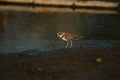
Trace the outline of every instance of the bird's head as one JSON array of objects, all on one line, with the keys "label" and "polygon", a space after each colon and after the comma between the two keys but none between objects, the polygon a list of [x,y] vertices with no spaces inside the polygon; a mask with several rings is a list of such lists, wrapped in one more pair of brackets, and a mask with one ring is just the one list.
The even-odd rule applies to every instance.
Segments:
[{"label": "bird's head", "polygon": [[58,31],[57,36],[61,38],[65,33],[66,32],[59,32]]}]

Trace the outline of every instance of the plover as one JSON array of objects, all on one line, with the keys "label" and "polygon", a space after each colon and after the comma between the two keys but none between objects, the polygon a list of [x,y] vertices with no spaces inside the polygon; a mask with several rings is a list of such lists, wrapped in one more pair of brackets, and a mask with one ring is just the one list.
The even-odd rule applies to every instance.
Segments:
[{"label": "plover", "polygon": [[[67,42],[66,46],[64,47],[66,48],[70,47],[71,49],[72,45],[72,40],[77,40],[79,36],[78,35],[66,32],[58,32],[57,35],[59,37],[63,40]],[[70,42],[70,46],[69,44]]]}]

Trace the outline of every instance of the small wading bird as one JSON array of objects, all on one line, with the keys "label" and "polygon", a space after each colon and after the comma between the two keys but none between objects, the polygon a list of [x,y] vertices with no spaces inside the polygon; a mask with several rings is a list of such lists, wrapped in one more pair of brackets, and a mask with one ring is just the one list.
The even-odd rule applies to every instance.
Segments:
[{"label": "small wading bird", "polygon": [[[72,45],[72,40],[76,40],[80,37],[82,38],[82,36],[80,36],[70,33],[66,32],[58,32],[57,35],[59,37],[63,40],[67,42],[66,46],[64,47],[66,48],[70,47],[71,49]],[[69,46],[69,44],[70,44],[70,45]]]}]

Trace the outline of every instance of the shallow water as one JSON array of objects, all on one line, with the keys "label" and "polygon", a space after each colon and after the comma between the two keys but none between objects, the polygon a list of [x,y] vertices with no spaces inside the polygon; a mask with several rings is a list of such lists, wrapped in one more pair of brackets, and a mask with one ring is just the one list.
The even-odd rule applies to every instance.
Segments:
[{"label": "shallow water", "polygon": [[85,36],[84,37],[84,39],[79,39],[75,41],[73,41],[73,45],[72,48],[85,47],[95,48],[98,47],[107,47],[120,46],[120,21],[120,15],[114,14],[88,14],[74,13],[76,12],[70,13],[62,13],[42,12],[37,13],[33,12],[15,11],[14,11],[1,11],[0,14],[2,15],[0,19],[1,23],[0,26],[0,53],[16,53],[24,51],[45,51],[59,49],[64,48],[66,44],[67,43],[63,41],[56,36],[56,33],[60,31],[70,32],[76,34]]}]

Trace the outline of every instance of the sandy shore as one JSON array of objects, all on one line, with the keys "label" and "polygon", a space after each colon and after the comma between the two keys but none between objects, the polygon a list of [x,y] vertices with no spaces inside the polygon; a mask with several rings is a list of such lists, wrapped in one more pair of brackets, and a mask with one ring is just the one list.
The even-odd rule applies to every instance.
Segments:
[{"label": "sandy shore", "polygon": [[[40,53],[33,55],[22,55],[12,56],[2,57],[0,63],[1,63],[0,72],[0,76],[1,80],[120,80],[120,48],[118,47],[115,47],[111,48],[89,48],[65,49],[54,51],[47,52],[44,54],[40,54]],[[5,65],[2,64],[6,63],[5,64]]]}]

